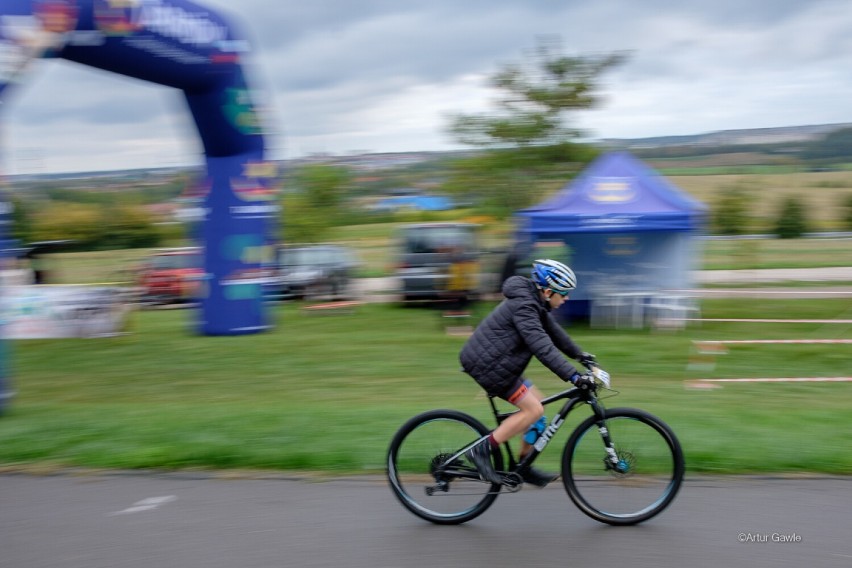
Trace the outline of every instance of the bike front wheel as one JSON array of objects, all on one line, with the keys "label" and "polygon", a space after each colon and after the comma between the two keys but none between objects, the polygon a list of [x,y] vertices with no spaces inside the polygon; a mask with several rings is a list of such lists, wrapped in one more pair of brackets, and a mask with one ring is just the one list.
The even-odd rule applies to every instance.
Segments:
[{"label": "bike front wheel", "polygon": [[[583,513],[598,521],[613,525],[632,525],[650,519],[664,510],[674,499],[682,483],[685,468],[682,449],[673,431],[657,417],[638,409],[618,408],[605,411],[605,430],[601,429],[594,415],[581,423],[569,438],[564,449],[562,461],[563,482],[568,495]],[[603,439],[604,434],[608,434],[613,444],[615,460],[605,446]]]},{"label": "bike front wheel", "polygon": [[[403,506],[416,515],[437,524],[459,524],[477,517],[489,508],[499,494],[500,486],[482,481],[474,464],[464,455],[463,450],[488,433],[489,429],[473,417],[454,410],[435,410],[415,416],[403,425],[393,438],[387,454],[387,475],[392,490]],[[495,470],[502,471],[502,455],[495,451],[492,456]]]}]

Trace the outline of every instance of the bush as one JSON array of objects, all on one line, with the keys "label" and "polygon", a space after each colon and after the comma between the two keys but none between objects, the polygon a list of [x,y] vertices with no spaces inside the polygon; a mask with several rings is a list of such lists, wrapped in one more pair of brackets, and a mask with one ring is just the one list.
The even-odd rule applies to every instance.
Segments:
[{"label": "bush", "polygon": [[162,236],[151,216],[142,206],[121,204],[112,206],[64,202],[52,202],[41,205],[32,216],[32,226],[28,237],[34,241],[71,240],[68,250],[81,251],[155,247],[160,245]]},{"label": "bush", "polygon": [[142,206],[122,205],[106,207],[101,213],[103,216],[102,231],[97,247],[104,250],[112,249],[145,248],[160,246],[161,233],[155,225],[150,214]]},{"label": "bush", "polygon": [[722,189],[719,197],[712,210],[711,222],[713,232],[723,235],[741,235],[749,232],[751,219],[750,212],[753,200],[751,192],[748,188],[738,185],[734,185]]},{"label": "bush", "polygon": [[775,227],[775,234],[780,238],[788,239],[801,237],[807,230],[807,223],[804,204],[798,199],[794,197],[788,197],[783,203]]},{"label": "bush", "polygon": [[846,196],[842,201],[840,208],[842,216],[841,219],[841,226],[844,231],[852,231],[852,194]]},{"label": "bush", "polygon": [[98,206],[86,204],[62,202],[51,202],[40,205],[33,215],[33,222],[30,238],[35,241],[71,240],[70,250],[82,251],[96,249],[102,235],[102,217]]}]

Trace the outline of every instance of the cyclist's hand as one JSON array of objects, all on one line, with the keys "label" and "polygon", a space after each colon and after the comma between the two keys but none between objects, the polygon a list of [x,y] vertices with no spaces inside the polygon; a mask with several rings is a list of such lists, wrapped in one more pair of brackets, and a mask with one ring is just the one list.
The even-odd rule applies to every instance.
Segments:
[{"label": "cyclist's hand", "polygon": [[595,390],[595,378],[590,374],[588,373],[583,375],[577,374],[572,378],[571,382],[578,388],[582,390]]},{"label": "cyclist's hand", "polygon": [[596,358],[593,354],[586,352],[582,352],[578,360],[587,368],[591,366],[596,364]]}]

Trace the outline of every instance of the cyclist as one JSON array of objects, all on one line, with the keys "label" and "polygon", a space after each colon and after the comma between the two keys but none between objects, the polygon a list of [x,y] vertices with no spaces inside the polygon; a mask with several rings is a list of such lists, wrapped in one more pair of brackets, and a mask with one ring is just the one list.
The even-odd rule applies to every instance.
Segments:
[{"label": "cyclist", "polygon": [[[473,447],[467,454],[477,467],[483,480],[493,483],[501,483],[501,478],[494,470],[491,460],[491,451],[499,451],[499,445],[526,431],[519,456],[526,456],[546,423],[541,392],[522,374],[533,356],[564,381],[569,381],[580,388],[589,388],[595,383],[590,373],[582,374],[563,357],[563,353],[585,365],[595,361],[594,355],[581,351],[549,312],[562,306],[577,283],[575,275],[569,267],[555,260],[541,259],[533,262],[531,277],[510,276],[501,289],[505,298],[477,327],[462,349],[460,356],[462,367],[489,395],[504,399],[519,409]],[[541,487],[556,479],[559,475],[547,473],[529,467],[518,472],[525,482]]]}]

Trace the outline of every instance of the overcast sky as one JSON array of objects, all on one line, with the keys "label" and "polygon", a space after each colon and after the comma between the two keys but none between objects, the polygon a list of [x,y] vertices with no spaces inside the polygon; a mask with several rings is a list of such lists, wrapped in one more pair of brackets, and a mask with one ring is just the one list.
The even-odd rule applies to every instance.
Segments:
[{"label": "overcast sky", "polygon": [[[460,148],[447,133],[448,114],[489,111],[493,98],[486,81],[503,63],[520,62],[541,35],[561,35],[564,54],[581,55],[629,51],[628,62],[604,75],[601,107],[576,115],[576,123],[594,138],[625,138],[698,133],[730,129],[852,122],[852,2],[846,0],[431,0],[197,0],[200,4],[225,10],[236,18],[256,44],[252,76],[268,97],[271,158],[294,158],[314,153],[393,152]],[[26,82],[3,106],[2,166],[5,173],[64,172],[200,164],[203,154],[180,92],[60,60],[43,60],[35,63]]]}]

